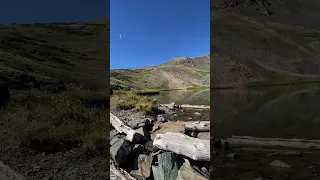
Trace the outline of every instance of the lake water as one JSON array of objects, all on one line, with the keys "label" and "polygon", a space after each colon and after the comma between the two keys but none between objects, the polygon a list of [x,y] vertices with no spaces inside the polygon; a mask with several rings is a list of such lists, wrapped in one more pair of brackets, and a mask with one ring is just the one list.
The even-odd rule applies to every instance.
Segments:
[{"label": "lake water", "polygon": [[[210,105],[210,90],[209,89],[205,90],[181,90],[165,91],[161,91],[160,94],[156,95],[150,96],[150,100],[155,98],[162,104],[168,104],[172,102],[174,102],[179,105],[183,104],[198,105]],[[210,119],[210,111],[207,109],[184,109],[183,112],[178,110],[176,115],[171,116],[170,118],[175,120],[186,121],[201,120],[205,121],[209,121]]]},{"label": "lake water", "polygon": [[208,89],[204,90],[182,90],[164,91],[160,91],[160,94],[156,95],[150,96],[150,98],[155,98],[162,104],[168,104],[172,102],[174,102],[177,104],[183,104],[202,105],[210,105],[210,90]]},{"label": "lake water", "polygon": [[215,90],[211,91],[212,100],[211,107],[211,135],[218,138],[225,138],[234,135],[245,136],[264,137],[295,138],[316,139],[320,139],[320,85],[316,84],[305,84],[300,86],[294,85],[280,86],[264,88],[235,89],[221,90]]}]

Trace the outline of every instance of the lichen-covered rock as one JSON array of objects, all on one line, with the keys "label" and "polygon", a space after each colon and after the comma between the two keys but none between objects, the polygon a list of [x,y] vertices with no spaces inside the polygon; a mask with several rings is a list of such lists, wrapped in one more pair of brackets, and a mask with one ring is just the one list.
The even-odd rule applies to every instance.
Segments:
[{"label": "lichen-covered rock", "polygon": [[171,152],[165,152],[161,154],[160,154],[157,156],[158,160],[158,166],[154,166],[153,164],[152,168],[154,180],[176,180],[178,176],[178,169],[179,171],[178,160],[179,160],[177,155]]}]

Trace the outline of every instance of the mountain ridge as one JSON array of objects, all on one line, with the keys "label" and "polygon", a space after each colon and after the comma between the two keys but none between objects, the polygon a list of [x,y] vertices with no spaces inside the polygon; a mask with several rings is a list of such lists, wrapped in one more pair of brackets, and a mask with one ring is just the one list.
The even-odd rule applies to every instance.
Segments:
[{"label": "mountain ridge", "polygon": [[207,55],[196,57],[184,57],[174,58],[164,63],[154,66],[146,66],[141,68],[131,69],[123,69],[111,70],[110,80],[111,84],[118,85],[122,85],[134,88],[141,89],[145,88],[158,89],[182,89],[189,88],[197,86],[204,87],[209,87],[210,81],[210,57],[207,53]]},{"label": "mountain ridge", "polygon": [[[320,7],[320,2],[314,0],[306,2],[299,0],[290,1],[290,7],[281,1],[271,0],[218,0],[216,1],[211,1],[211,66],[211,84],[214,86],[235,86],[285,83],[307,81],[319,81],[320,77],[320,25],[319,21],[315,21],[312,14],[320,14],[314,7]],[[302,16],[294,21],[290,17]]]}]

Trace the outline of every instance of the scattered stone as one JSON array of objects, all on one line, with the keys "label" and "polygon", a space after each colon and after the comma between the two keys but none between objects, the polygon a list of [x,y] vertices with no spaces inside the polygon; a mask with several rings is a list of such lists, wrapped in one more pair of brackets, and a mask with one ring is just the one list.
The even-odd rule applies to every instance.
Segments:
[{"label": "scattered stone", "polygon": [[167,122],[171,121],[169,118],[162,114],[158,115],[157,116],[157,121],[163,122]]},{"label": "scattered stone", "polygon": [[202,115],[198,112],[195,112],[194,114],[200,116],[198,115]]},{"label": "scattered stone", "polygon": [[173,102],[169,104],[168,107],[168,108],[173,109],[175,109],[175,103]]},{"label": "scattered stone", "polygon": [[253,180],[263,180],[263,178],[256,178]]},{"label": "scattered stone", "polygon": [[132,150],[131,146],[130,146],[129,142],[122,138],[120,138],[115,142],[113,144],[110,148],[110,152],[112,159],[120,165],[126,162],[126,161]]},{"label": "scattered stone", "polygon": [[144,126],[146,121],[149,119],[140,118],[138,119],[131,119],[131,120],[127,122],[127,125],[133,129],[137,129]]},{"label": "scattered stone", "polygon": [[186,159],[185,159],[183,164],[180,168],[178,172],[178,175],[177,180],[207,180],[207,178],[206,178],[192,168],[189,161]]},{"label": "scattered stone", "polygon": [[238,154],[234,153],[232,153],[225,156],[227,156],[227,157],[235,159],[239,157]]},{"label": "scattered stone", "polygon": [[158,166],[153,165],[152,168],[152,169],[154,180],[176,180],[178,176],[178,170],[179,172],[178,165],[178,156],[175,154],[171,152],[165,152],[161,154],[160,154],[157,156],[158,160]]},{"label": "scattered stone", "polygon": [[131,175],[139,180],[144,180],[148,179],[151,175],[151,169],[153,158],[153,157],[142,154],[140,154],[135,160],[133,167],[134,171],[133,169],[130,173]]},{"label": "scattered stone", "polygon": [[271,163],[269,164],[272,166],[279,168],[290,168],[290,165],[287,164],[278,160],[276,160]]}]

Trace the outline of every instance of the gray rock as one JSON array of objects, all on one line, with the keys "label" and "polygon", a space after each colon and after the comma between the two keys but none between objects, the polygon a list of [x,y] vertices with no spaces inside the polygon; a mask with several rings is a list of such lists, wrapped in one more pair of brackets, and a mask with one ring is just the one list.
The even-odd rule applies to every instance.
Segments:
[{"label": "gray rock", "polygon": [[232,153],[227,155],[226,156],[233,159],[239,158],[237,157],[239,156],[235,153]]},{"label": "gray rock", "polygon": [[138,180],[144,180],[148,179],[151,175],[151,169],[153,158],[153,157],[142,154],[140,154],[134,161],[133,170],[129,173]]},{"label": "gray rock", "polygon": [[175,154],[171,152],[165,152],[161,154],[160,154],[157,156],[158,160],[158,166],[153,165],[152,168],[154,180],[176,180],[178,176],[178,156]]},{"label": "gray rock", "polygon": [[129,142],[124,139],[121,138],[120,140],[120,138],[112,144],[110,148],[110,152],[112,159],[120,165],[126,162],[126,161],[132,150],[131,146],[130,146]]},{"label": "gray rock", "polygon": [[120,138],[116,136],[114,137],[110,140],[110,146],[111,146],[120,139]]},{"label": "gray rock", "polygon": [[112,139],[116,137],[118,133],[119,132],[114,129],[112,129],[109,133],[109,139],[111,143]]},{"label": "gray rock", "polygon": [[194,114],[200,116],[198,115],[202,115],[198,112],[195,112]]},{"label": "gray rock", "polygon": [[290,165],[287,164],[278,160],[276,160],[271,163],[269,164],[272,166],[279,168],[290,168]]},{"label": "gray rock", "polygon": [[175,103],[173,102],[169,104],[168,107],[168,108],[173,109],[175,109]]},{"label": "gray rock", "polygon": [[138,118],[136,119],[129,119],[131,120],[127,122],[127,125],[132,128],[135,129],[137,129],[144,126],[146,121],[149,119],[142,118]]},{"label": "gray rock", "polygon": [[195,170],[194,170],[190,164],[190,163],[186,158],[185,161],[181,167],[180,168],[178,172],[178,176],[176,180],[206,180],[209,179],[203,176]]},{"label": "gray rock", "polygon": [[155,152],[159,150],[157,147],[153,146],[153,140],[148,141],[145,145],[145,149],[146,149],[151,152]]}]

